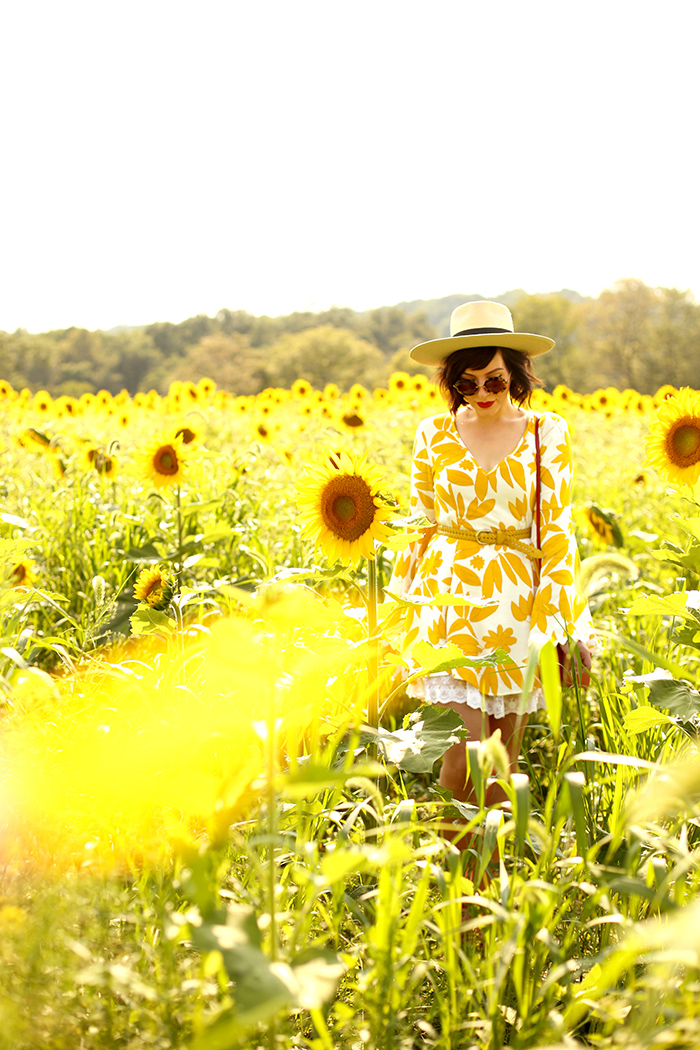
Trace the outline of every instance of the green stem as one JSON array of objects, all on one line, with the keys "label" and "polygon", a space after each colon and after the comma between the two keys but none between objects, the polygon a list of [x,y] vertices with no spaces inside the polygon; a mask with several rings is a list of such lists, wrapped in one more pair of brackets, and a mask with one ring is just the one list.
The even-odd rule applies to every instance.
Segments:
[{"label": "green stem", "polygon": [[177,591],[180,592],[181,577],[183,565],[182,546],[182,529],[183,525],[182,521],[181,504],[181,489],[179,483],[176,487],[176,502],[175,502],[177,522],[177,531],[178,557],[176,575]]},{"label": "green stem", "polygon": [[379,670],[377,628],[378,616],[378,594],[377,567],[375,559],[371,557],[368,561],[368,586],[367,607],[368,639],[370,646],[370,654],[368,658],[368,722],[371,727],[377,728],[379,724],[378,703],[378,678]]},{"label": "green stem", "polygon": [[277,829],[276,812],[276,803],[274,786],[275,764],[275,696],[274,689],[270,688],[267,723],[267,766],[266,789],[268,816],[268,903],[270,926],[270,960],[275,961],[277,953],[277,936],[275,916],[275,855],[274,846]]}]

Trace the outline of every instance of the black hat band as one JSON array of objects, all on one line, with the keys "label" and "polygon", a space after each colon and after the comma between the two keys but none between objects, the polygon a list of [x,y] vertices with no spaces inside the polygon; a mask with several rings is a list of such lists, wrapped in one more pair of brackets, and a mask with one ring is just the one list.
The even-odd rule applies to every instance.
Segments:
[{"label": "black hat band", "polygon": [[464,336],[487,334],[514,334],[511,330],[502,328],[492,327],[482,327],[480,328],[474,328],[463,330],[454,334],[453,338]]}]

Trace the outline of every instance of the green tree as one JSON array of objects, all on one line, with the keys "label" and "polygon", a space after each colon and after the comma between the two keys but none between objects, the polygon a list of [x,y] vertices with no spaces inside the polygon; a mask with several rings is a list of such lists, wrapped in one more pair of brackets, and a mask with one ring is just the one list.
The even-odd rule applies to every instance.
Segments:
[{"label": "green tree", "polygon": [[406,352],[419,343],[436,337],[436,331],[423,312],[408,313],[398,306],[374,309],[365,315],[360,315],[357,325],[357,331],[360,336],[376,346],[389,358],[400,350]]},{"label": "green tree", "polygon": [[334,382],[342,389],[348,389],[355,381],[370,387],[384,384],[388,375],[388,365],[380,351],[365,340],[358,338],[354,332],[329,325],[322,325],[315,328],[283,335],[268,351],[268,363],[266,368],[268,385],[288,388],[298,378],[305,378],[319,389],[329,382]]},{"label": "green tree", "polygon": [[698,387],[698,362],[700,358],[700,306],[689,291],[681,291],[674,289],[659,289],[662,296],[654,331],[655,356],[656,366],[651,377],[652,393],[667,382],[679,387],[685,386]]},{"label": "green tree", "polygon": [[522,295],[512,307],[515,330],[545,335],[555,339],[555,351],[532,360],[533,369],[538,377],[544,381],[550,391],[558,384],[564,384],[578,391],[588,380],[589,364],[581,353],[579,343],[579,329],[588,303],[577,303],[559,294],[542,295]]},{"label": "green tree", "polygon": [[219,388],[238,394],[255,394],[266,386],[266,366],[268,355],[265,349],[250,346],[247,337],[238,333],[226,334],[220,332],[205,337],[195,346],[189,348],[184,358],[176,363],[174,378],[196,382],[204,376],[213,379]]},{"label": "green tree", "polygon": [[589,390],[610,385],[623,389],[631,388],[644,393],[652,393],[660,384],[658,377],[664,370],[655,337],[655,329],[662,313],[663,295],[661,290],[649,287],[640,280],[626,279],[603,291],[597,300],[591,304],[580,333],[582,358],[591,363]]}]

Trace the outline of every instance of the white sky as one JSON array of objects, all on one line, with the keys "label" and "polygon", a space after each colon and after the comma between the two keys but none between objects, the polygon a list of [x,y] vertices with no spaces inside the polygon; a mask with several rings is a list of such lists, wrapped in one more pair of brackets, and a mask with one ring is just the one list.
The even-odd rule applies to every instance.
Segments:
[{"label": "white sky", "polygon": [[274,314],[338,304],[358,309],[460,292],[495,296],[515,286],[539,293],[569,287],[592,296],[622,277],[700,292],[698,133],[700,4],[695,0],[577,0],[294,0],[110,0],[24,0],[3,6],[0,15],[0,329],[103,328],[214,313],[222,307]]}]

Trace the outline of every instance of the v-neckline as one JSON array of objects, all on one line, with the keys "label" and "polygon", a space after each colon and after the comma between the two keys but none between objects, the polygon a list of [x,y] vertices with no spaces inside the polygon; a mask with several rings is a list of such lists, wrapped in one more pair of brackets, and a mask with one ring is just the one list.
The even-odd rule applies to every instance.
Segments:
[{"label": "v-neckline", "polygon": [[452,424],[456,438],[462,447],[469,455],[475,464],[477,469],[488,475],[497,470],[504,462],[512,457],[519,452],[525,441],[532,422],[534,418],[533,413],[527,413],[527,420],[525,428],[520,439],[514,448],[497,462],[494,467],[487,470],[478,461],[476,457],[463,440],[460,434],[457,425],[455,413],[450,413]]}]

